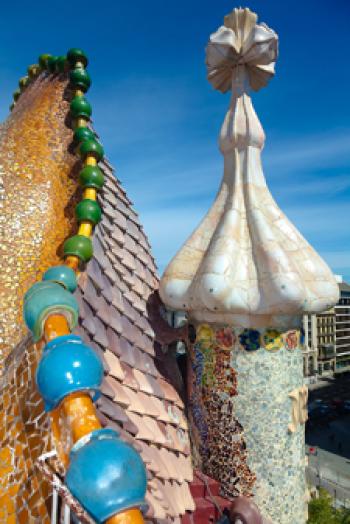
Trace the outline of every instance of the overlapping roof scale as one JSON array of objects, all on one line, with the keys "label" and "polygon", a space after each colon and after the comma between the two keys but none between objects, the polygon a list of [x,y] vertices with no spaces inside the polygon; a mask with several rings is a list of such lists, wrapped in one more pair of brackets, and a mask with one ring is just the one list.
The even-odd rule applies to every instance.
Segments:
[{"label": "overlapping roof scale", "polygon": [[102,424],[118,430],[123,438],[131,443],[140,453],[147,467],[149,480],[147,498],[149,506],[148,518],[158,521],[177,522],[186,511],[194,510],[194,503],[187,484],[192,481],[192,471],[188,430],[182,401],[174,387],[158,369],[159,354],[155,350],[155,334],[149,318],[149,299],[158,287],[158,279],[154,260],[150,252],[150,245],[131,203],[108,162],[104,161],[100,167],[104,172],[106,182],[100,196],[103,218],[94,233],[94,256],[81,276],[76,294],[80,307],[80,326],[77,331],[98,353],[103,359],[106,372],[101,397],[97,403],[99,414]]}]

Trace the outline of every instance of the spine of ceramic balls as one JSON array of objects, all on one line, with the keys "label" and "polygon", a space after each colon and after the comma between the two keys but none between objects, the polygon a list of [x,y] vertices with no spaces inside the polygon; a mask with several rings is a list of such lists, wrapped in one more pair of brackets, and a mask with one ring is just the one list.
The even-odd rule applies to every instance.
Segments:
[{"label": "spine of ceramic balls", "polygon": [[273,522],[284,524],[305,524],[305,470],[304,425],[306,418],[307,389],[303,382],[303,363],[300,340],[301,331],[293,328],[283,332],[279,329],[250,329],[214,326],[202,324],[196,327],[196,337],[190,349],[188,392],[193,443],[201,462],[201,466],[206,473],[220,481],[222,494],[230,498],[239,495],[253,497],[262,514]]},{"label": "spine of ceramic balls", "polygon": [[[82,158],[84,165],[79,177],[83,190],[83,198],[76,208],[76,216],[79,227],[77,235],[66,240],[63,250],[65,264],[48,269],[41,280],[30,288],[24,298],[24,319],[36,342],[43,340],[46,344],[36,372],[37,387],[45,402],[45,409],[52,415],[52,427],[58,450],[67,467],[66,483],[71,492],[98,523],[121,524],[126,519],[131,524],[141,524],[143,520],[139,506],[144,504],[146,488],[146,474],[144,465],[140,457],[133,448],[120,440],[117,432],[101,428],[93,403],[98,398],[103,377],[103,365],[96,353],[77,336],[71,334],[78,322],[78,304],[73,294],[77,286],[76,270],[91,259],[93,251],[91,237],[93,228],[101,218],[101,210],[96,200],[98,191],[102,188],[104,177],[97,164],[103,158],[104,152],[94,133],[88,126],[91,114],[91,107],[84,95],[92,83],[86,68],[88,59],[80,49],[71,49],[65,56],[40,55],[39,64],[28,67],[28,76],[20,80],[20,90],[13,95],[16,102],[25,88],[43,70],[59,74],[69,71],[70,82],[74,90],[74,98],[69,105],[74,129],[74,143]],[[61,414],[69,422],[73,445],[68,458],[62,450],[60,423]]]}]

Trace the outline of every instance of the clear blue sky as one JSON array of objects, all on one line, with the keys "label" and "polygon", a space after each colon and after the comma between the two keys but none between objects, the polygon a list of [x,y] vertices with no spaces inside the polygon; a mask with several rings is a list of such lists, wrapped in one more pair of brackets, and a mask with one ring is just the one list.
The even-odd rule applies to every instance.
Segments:
[{"label": "clear blue sky", "polygon": [[[95,125],[111,161],[135,205],[151,241],[161,271],[210,206],[221,178],[222,160],[217,148],[217,137],[228,103],[228,97],[212,90],[206,79],[204,50],[208,37],[222,22],[223,16],[239,4],[224,0],[179,0],[172,2],[158,0],[61,2],[24,1],[2,3],[0,23],[0,116],[4,118],[19,77],[24,74],[28,64],[36,62],[39,53],[63,54],[70,47],[82,47],[89,56],[93,85],[89,93]],[[302,233],[325,258],[334,271],[350,279],[350,98],[349,94],[350,76],[350,2],[346,0],[315,0],[299,1],[251,0],[247,6],[259,13],[259,18],[279,33],[280,51],[276,76],[267,87],[254,96],[254,104],[268,136],[263,156],[264,170],[271,190],[281,207]]]}]

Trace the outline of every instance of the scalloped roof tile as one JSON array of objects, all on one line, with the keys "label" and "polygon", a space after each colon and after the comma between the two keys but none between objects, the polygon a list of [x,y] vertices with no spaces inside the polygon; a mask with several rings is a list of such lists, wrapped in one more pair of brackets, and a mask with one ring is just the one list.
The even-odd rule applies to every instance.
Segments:
[{"label": "scalloped roof tile", "polygon": [[[99,417],[103,425],[115,427],[124,439],[133,444],[140,452],[145,462],[149,479],[147,499],[150,506],[148,517],[160,522],[177,522],[180,516],[193,507],[193,501],[187,484],[192,480],[186,417],[181,399],[167,378],[162,376],[161,370],[167,368],[166,363],[160,361],[154,347],[155,333],[148,312],[148,299],[159,288],[156,268],[147,238],[126,194],[113,174],[112,168],[108,161],[104,161],[100,166],[104,173],[106,182],[99,198],[104,217],[96,228],[93,242],[95,254],[80,278],[76,295],[81,307],[80,334],[102,355],[109,375],[104,378],[101,396],[97,403]],[[160,357],[166,360],[166,354]]]}]

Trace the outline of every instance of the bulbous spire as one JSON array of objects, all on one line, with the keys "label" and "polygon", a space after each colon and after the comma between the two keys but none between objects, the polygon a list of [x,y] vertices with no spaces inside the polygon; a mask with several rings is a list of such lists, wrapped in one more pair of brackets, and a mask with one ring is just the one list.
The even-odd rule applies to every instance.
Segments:
[{"label": "bulbous spire", "polygon": [[193,319],[203,322],[224,322],[246,327],[287,324],[290,318],[300,314],[325,310],[337,302],[339,294],[337,284],[330,269],[278,207],[267,187],[261,164],[261,153],[265,137],[262,127],[252,105],[249,93],[266,85],[273,74],[278,51],[278,36],[264,24],[256,24],[257,16],[248,9],[236,9],[225,17],[224,25],[211,35],[207,50],[208,78],[214,88],[222,92],[232,91],[230,105],[221,130],[219,144],[224,157],[224,175],[213,205],[198,227],[166,268],[160,284],[160,294],[165,304],[171,308],[188,311]]}]

